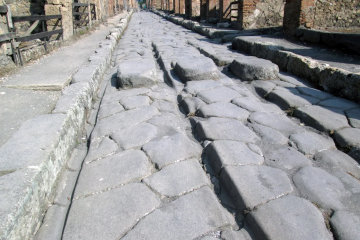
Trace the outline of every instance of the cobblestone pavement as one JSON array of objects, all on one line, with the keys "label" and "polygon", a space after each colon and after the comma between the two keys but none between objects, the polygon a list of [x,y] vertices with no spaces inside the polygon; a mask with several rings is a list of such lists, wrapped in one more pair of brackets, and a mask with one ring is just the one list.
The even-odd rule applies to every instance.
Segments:
[{"label": "cobblestone pavement", "polygon": [[[241,61],[242,54],[229,51],[225,46],[210,44],[200,36],[148,12],[134,13],[126,32],[119,43],[114,58],[117,77],[108,82],[97,115],[96,125],[90,135],[90,145],[75,188],[62,239],[208,239],[239,240],[260,239],[360,239],[360,168],[355,160],[336,147],[350,148],[352,156],[357,159],[359,146],[359,105],[311,88],[293,77],[280,74],[282,81],[278,80],[278,69],[264,60],[256,59]],[[220,66],[229,56],[239,59],[231,64],[230,69],[217,66],[211,58]],[[265,77],[272,80],[250,82]],[[241,81],[234,75],[239,76],[251,81]],[[199,51],[200,45],[208,49]],[[262,96],[273,102],[263,101]]]}]

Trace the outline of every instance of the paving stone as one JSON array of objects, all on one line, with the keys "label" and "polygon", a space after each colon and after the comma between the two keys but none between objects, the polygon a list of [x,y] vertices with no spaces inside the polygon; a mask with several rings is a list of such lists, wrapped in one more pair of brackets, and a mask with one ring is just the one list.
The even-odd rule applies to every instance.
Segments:
[{"label": "paving stone", "polygon": [[285,172],[278,169],[265,166],[226,166],[221,173],[220,180],[223,186],[227,189],[229,193],[235,200],[238,208],[244,210],[244,209],[251,210],[257,206],[290,193],[294,190],[290,181]]},{"label": "paving stone", "polygon": [[264,97],[273,90],[276,86],[277,85],[272,82],[263,80],[256,80],[258,81],[253,81],[251,84],[259,95],[262,97]]},{"label": "paving stone", "polygon": [[172,163],[187,159],[193,157],[199,157],[202,150],[200,146],[196,143],[183,134],[179,133],[169,136],[165,136],[159,139],[155,139],[148,143],[143,146],[143,149],[155,164],[160,168]]},{"label": "paving stone", "polygon": [[237,58],[230,64],[230,68],[233,73],[241,79],[246,81],[261,80],[269,80],[278,79],[279,69],[277,65],[272,63],[271,61],[250,56],[247,56],[242,58]]},{"label": "paving stone", "polygon": [[173,114],[174,113],[162,113],[161,115],[155,116],[147,121],[149,123],[157,127],[158,132],[158,136],[171,135],[178,132],[185,132],[185,130],[190,128],[190,123],[186,121],[186,119],[181,116]]},{"label": "paving stone", "polygon": [[336,239],[343,240],[351,240],[360,239],[360,231],[358,226],[360,225],[360,215],[357,215],[354,213],[346,211],[335,211],[335,212],[331,218],[330,221],[334,233],[336,237]]},{"label": "paving stone", "polygon": [[233,99],[241,96],[239,93],[234,90],[227,87],[219,87],[217,88],[208,90],[204,90],[198,93],[197,96],[197,97],[201,98],[204,102],[209,103],[207,104],[218,102],[229,102]]},{"label": "paving stone", "polygon": [[209,232],[214,231],[224,226],[232,225],[234,222],[231,215],[221,206],[209,187],[204,186],[200,189],[183,196],[153,212],[140,221],[127,235],[122,238],[123,240],[138,239],[152,239],[165,240],[172,239],[176,240],[193,239]]},{"label": "paving stone", "polygon": [[122,98],[120,101],[120,102],[124,107],[124,108],[128,110],[141,107],[148,106],[149,106],[150,102],[150,101],[149,97],[145,96],[129,96],[131,97]]},{"label": "paving stone", "polygon": [[152,106],[156,107],[160,112],[168,112],[176,114],[179,114],[178,106],[172,102],[171,102],[164,100],[155,100],[152,104]]},{"label": "paving stone", "polygon": [[360,162],[360,129],[356,128],[345,128],[343,129],[337,130],[334,135],[334,138],[337,144],[341,147],[346,149],[350,149],[349,155],[359,162]]},{"label": "paving stone", "polygon": [[347,110],[351,109],[358,108],[360,107],[360,105],[354,102],[341,98],[337,98],[333,97],[335,98],[328,99],[320,102],[319,105],[331,108],[341,109],[342,110]]},{"label": "paving stone", "polygon": [[204,80],[200,81],[191,81],[186,83],[184,88],[184,92],[185,91],[191,94],[195,95],[200,92],[204,90],[214,89],[215,88],[222,87],[222,84],[217,81],[211,80]]},{"label": "paving stone", "polygon": [[204,105],[200,107],[197,113],[198,116],[207,118],[210,117],[214,117],[231,118],[239,120],[244,121],[248,118],[249,114],[249,112],[243,109],[236,106],[236,105],[229,103],[220,102],[216,103],[213,103],[208,105]]},{"label": "paving stone", "polygon": [[225,240],[252,240],[252,239],[249,233],[243,228],[241,230],[237,231],[228,230],[224,231],[221,232],[221,238]]},{"label": "paving stone", "polygon": [[178,104],[177,103],[177,95],[174,89],[170,89],[169,87],[165,88],[166,87],[162,87],[158,89],[152,89],[154,90],[147,95],[154,101],[157,100],[164,100]]},{"label": "paving stone", "polygon": [[101,108],[100,106],[98,114],[98,119],[106,118],[107,117],[123,111],[124,111],[124,109],[122,105],[117,102],[112,102],[114,103],[101,104]]},{"label": "paving stone", "polygon": [[195,113],[201,106],[205,104],[202,100],[196,97],[186,97],[180,102],[179,106],[182,111],[186,114],[195,114]]},{"label": "paving stone", "polygon": [[119,129],[124,129],[129,127],[134,126],[140,123],[148,120],[154,116],[159,114],[159,111],[154,107],[150,106],[148,107],[143,107],[122,112],[98,121],[93,133],[93,138],[97,138],[103,136],[109,135]]},{"label": "paving stone", "polygon": [[256,239],[287,240],[291,239],[296,240],[312,239],[331,240],[332,238],[327,229],[321,212],[312,204],[308,201],[304,199],[290,195],[269,202],[259,207],[248,215],[247,214],[246,221],[254,234]]},{"label": "paving stone", "polygon": [[320,90],[313,88],[301,86],[296,88],[300,93],[316,98],[322,100],[328,99],[333,97],[334,96],[330,94]]},{"label": "paving stone", "polygon": [[62,233],[68,209],[66,207],[55,205],[51,205],[47,210],[41,226],[39,230],[37,231],[34,239],[39,240],[45,240],[50,239],[57,240],[61,240]]},{"label": "paving stone", "polygon": [[347,119],[344,114],[341,110],[334,109],[317,106],[305,106],[294,110],[294,116],[300,119],[306,124],[319,130],[320,131],[324,131],[332,133],[334,131],[349,126]]},{"label": "paving stone", "polygon": [[316,103],[320,101],[316,98],[305,95],[300,94],[296,88],[288,89],[276,87],[273,91],[268,94],[267,99],[272,102],[276,104],[281,108],[284,110],[287,110],[293,108],[298,108],[298,107],[311,105]]},{"label": "paving stone", "polygon": [[107,137],[103,138],[96,141],[92,141],[91,145],[90,146],[89,151],[86,157],[85,162],[87,163],[106,157],[113,154],[117,151],[118,147],[118,146],[114,141]]},{"label": "paving stone", "polygon": [[292,134],[293,133],[304,131],[301,127],[289,119],[287,116],[279,114],[274,113],[256,112],[255,112],[250,115],[249,119],[251,123],[257,123],[274,129],[277,130],[286,136],[288,136]]},{"label": "paving stone", "polygon": [[294,75],[290,74],[287,72],[280,72],[279,75],[279,79],[284,82],[287,82],[300,87],[305,87],[309,86],[309,83],[302,79]]},{"label": "paving stone", "polygon": [[98,192],[103,191],[109,188],[115,187],[133,180],[142,178],[151,174],[151,165],[146,156],[141,150],[129,150],[117,154],[83,166],[76,188],[75,196],[78,197]]},{"label": "paving stone", "polygon": [[203,57],[192,57],[188,56],[186,57],[182,57],[177,60],[174,69],[176,73],[180,78],[183,82],[201,80],[216,80],[220,78],[220,73],[215,64],[211,59]]},{"label": "paving stone", "polygon": [[348,193],[339,179],[322,169],[313,167],[305,167],[301,169],[294,175],[293,180],[297,188],[303,196],[310,200],[319,204],[322,208],[329,209],[343,209],[344,207],[343,202],[342,204],[343,199]]},{"label": "paving stone", "polygon": [[282,114],[283,112],[279,107],[273,104],[270,104],[264,103],[253,97],[244,97],[240,98],[237,98],[232,100],[232,103],[240,107],[252,112],[270,112]]},{"label": "paving stone", "polygon": [[114,139],[123,149],[127,149],[137,147],[139,147],[145,144],[157,136],[158,131],[156,127],[154,125],[147,123],[142,123],[138,125],[137,125],[124,129],[119,130],[111,134],[112,139]]},{"label": "paving stone", "polygon": [[293,171],[305,166],[311,166],[312,162],[302,154],[294,149],[290,147],[286,146],[278,146],[280,147],[272,148],[272,147],[267,150],[264,155],[265,155],[265,161],[267,165],[281,169],[285,171]]},{"label": "paving stone", "polygon": [[66,240],[71,239],[77,240],[86,239],[117,239],[124,234],[137,223],[139,219],[143,217],[147,214],[152,211],[160,205],[160,201],[152,191],[143,184],[136,183],[132,183],[119,188],[113,189],[110,191],[95,195],[82,199],[77,200],[73,202],[67,220],[62,239]]},{"label": "paving stone", "polygon": [[141,59],[138,59],[123,61],[119,63],[118,68],[117,74],[118,80],[118,84],[122,87],[134,87],[151,86],[157,82],[156,74],[156,67],[154,59],[150,58],[145,58]]},{"label": "paving stone", "polygon": [[276,145],[276,144],[280,145],[284,145],[288,143],[288,138],[278,131],[272,128],[255,123],[249,124],[249,126],[258,136],[260,136],[262,141],[272,145]]},{"label": "paving stone", "polygon": [[298,133],[290,135],[290,140],[291,144],[295,146],[299,151],[307,155],[312,155],[318,152],[329,149],[336,149],[335,145],[333,141],[330,137],[313,132],[307,131],[306,132]]},{"label": "paving stone", "polygon": [[144,179],[144,182],[159,193],[164,196],[171,197],[179,196],[199,188],[205,185],[210,185],[209,180],[201,167],[199,163],[196,159],[191,159],[172,164],[160,170],[159,172],[155,173],[149,177]]},{"label": "paving stone", "polygon": [[360,128],[360,108],[358,108],[354,109],[345,111],[347,117],[351,126],[356,128]]},{"label": "paving stone", "polygon": [[147,94],[151,91],[149,88],[134,88],[132,89],[120,89],[120,90],[110,94],[105,94],[102,100],[102,103],[109,103],[118,102],[123,98],[134,96],[138,95]]},{"label": "paving stone", "polygon": [[216,174],[219,174],[222,168],[226,166],[256,165],[260,165],[264,162],[264,158],[259,154],[253,151],[249,148],[247,144],[241,142],[225,140],[216,140],[207,146],[205,150],[206,156],[210,163]]},{"label": "paving stone", "polygon": [[258,136],[248,128],[240,121],[232,119],[228,119],[212,117],[205,121],[200,121],[196,124],[195,131],[197,136],[202,140],[232,140],[245,142],[254,143],[259,140]]},{"label": "paving stone", "polygon": [[349,173],[359,179],[360,179],[360,167],[358,163],[352,158],[346,154],[340,151],[333,149],[331,150],[327,150],[319,152],[314,155],[314,158],[316,162],[319,166],[323,168],[334,169],[340,169],[345,172]]}]

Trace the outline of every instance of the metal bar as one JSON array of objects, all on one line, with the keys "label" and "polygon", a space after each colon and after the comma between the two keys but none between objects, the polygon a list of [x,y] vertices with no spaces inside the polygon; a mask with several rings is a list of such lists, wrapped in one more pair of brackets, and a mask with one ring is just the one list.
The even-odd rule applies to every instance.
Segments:
[{"label": "metal bar", "polygon": [[63,33],[63,29],[59,29],[59,30],[50,31],[46,32],[44,32],[33,34],[29,36],[20,37],[16,37],[16,40],[20,42],[24,42],[29,41],[36,39],[40,39],[42,38],[49,37],[56,34],[61,34]]},{"label": "metal bar", "polygon": [[35,21],[38,20],[42,21],[54,19],[60,19],[63,17],[60,15],[34,15],[30,16],[13,16],[12,18],[13,22],[31,21]]}]

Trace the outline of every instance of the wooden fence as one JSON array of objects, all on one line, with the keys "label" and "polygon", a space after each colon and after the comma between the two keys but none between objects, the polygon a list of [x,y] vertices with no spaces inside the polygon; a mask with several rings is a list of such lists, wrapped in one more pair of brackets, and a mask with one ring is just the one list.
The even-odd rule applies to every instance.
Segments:
[{"label": "wooden fence", "polygon": [[96,9],[95,4],[89,3],[73,3],[73,30],[87,26],[91,26],[92,25],[92,21],[96,20]]}]

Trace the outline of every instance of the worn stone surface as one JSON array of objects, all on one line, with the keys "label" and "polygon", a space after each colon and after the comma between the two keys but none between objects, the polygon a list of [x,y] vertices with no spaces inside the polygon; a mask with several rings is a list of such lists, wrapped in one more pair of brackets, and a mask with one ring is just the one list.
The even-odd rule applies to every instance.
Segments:
[{"label": "worn stone surface", "polygon": [[311,167],[304,167],[294,175],[293,179],[295,184],[297,188],[303,196],[315,202],[324,208],[328,208],[336,210],[344,208],[343,199],[348,193],[341,181],[339,179],[325,171],[319,168]]},{"label": "worn stone surface", "polygon": [[120,102],[124,107],[124,108],[128,110],[145,106],[147,106],[150,104],[150,100],[149,97],[145,96],[129,96],[131,97],[122,98],[120,101]]},{"label": "worn stone surface", "polygon": [[101,106],[98,113],[98,118],[100,119],[105,118],[118,113],[124,111],[124,107],[119,103],[115,101],[110,103],[105,104],[101,104]]},{"label": "worn stone surface", "polygon": [[320,100],[323,100],[328,99],[333,97],[334,96],[330,94],[320,90],[313,88],[301,86],[300,86],[296,88],[300,93],[316,98]]},{"label": "worn stone surface", "polygon": [[179,59],[177,59],[174,69],[176,73],[181,79],[183,82],[201,80],[216,80],[220,78],[220,73],[212,60],[208,58],[199,57],[195,58],[194,59],[190,56],[187,57],[183,57]]},{"label": "worn stone surface", "polygon": [[249,233],[243,228],[241,230],[237,231],[233,231],[229,230],[223,231],[221,233],[221,238],[225,240],[252,240],[252,239]]},{"label": "worn stone surface", "polygon": [[[336,142],[340,147],[352,149],[354,148],[358,150],[356,151],[360,151],[360,129],[356,128],[343,128],[345,129],[341,129],[335,132],[334,137],[334,138]],[[360,161],[360,158],[358,158],[359,159]]]},{"label": "worn stone surface", "polygon": [[195,113],[201,106],[205,104],[202,100],[196,97],[186,97],[180,102],[179,106],[185,114],[195,114]]},{"label": "worn stone surface", "polygon": [[249,124],[249,126],[255,133],[261,137],[262,141],[272,145],[275,144],[283,145],[288,143],[288,138],[286,137],[280,132],[272,128],[255,123],[251,123],[253,124]]},{"label": "worn stone surface", "polygon": [[321,101],[319,104],[320,106],[324,106],[326,107],[339,109],[344,110],[348,110],[360,107],[359,104],[356,103],[342,98],[334,98],[336,97],[329,99]]},{"label": "worn stone surface", "polygon": [[221,182],[228,190],[231,196],[235,198],[237,207],[241,209],[246,209],[251,210],[255,207],[262,204],[285,195],[292,192],[293,190],[290,180],[284,172],[278,169],[265,166],[226,166],[221,174]]},{"label": "worn stone surface", "polygon": [[203,80],[201,81],[191,81],[186,83],[184,88],[184,92],[185,91],[194,95],[195,95],[199,92],[203,91],[204,90],[212,89],[220,87],[222,87],[222,84],[217,81],[213,80]]},{"label": "worn stone surface", "polygon": [[143,149],[150,158],[150,160],[154,163],[160,168],[172,163],[187,159],[193,157],[199,157],[201,153],[201,147],[196,143],[183,134],[177,133],[172,135],[163,137],[158,139],[153,140],[143,146]]},{"label": "worn stone surface", "polygon": [[76,188],[75,197],[85,196],[91,194],[107,190],[107,189],[119,186],[132,180],[139,179],[148,175],[151,173],[151,165],[146,156],[141,150],[129,150],[117,154],[97,161],[95,162],[84,165],[78,182]]},{"label": "worn stone surface", "polygon": [[101,158],[106,157],[116,152],[118,148],[117,144],[111,139],[107,137],[104,138],[97,141],[93,141],[91,145],[90,146],[89,151],[87,155],[85,161],[88,163],[97,160]]},{"label": "worn stone surface", "polygon": [[207,103],[224,102],[229,102],[233,99],[241,96],[239,93],[232,89],[227,87],[218,87],[218,88],[207,90],[200,91],[197,95],[200,98],[205,102]]},{"label": "worn stone surface", "polygon": [[336,211],[333,215],[330,220],[331,225],[334,230],[335,235],[337,239],[342,240],[351,240],[360,239],[360,231],[358,227],[360,223],[360,217],[358,214],[346,211]]},{"label": "worn stone surface", "polygon": [[199,188],[205,185],[209,185],[210,184],[209,180],[203,171],[199,163],[196,159],[192,159],[172,164],[162,169],[158,172],[154,174],[149,177],[144,179],[144,182],[154,189],[162,195],[164,196],[173,197],[181,195]]},{"label": "worn stone surface", "polygon": [[249,112],[241,108],[240,108],[233,104],[229,103],[217,102],[219,103],[208,104],[210,105],[204,105],[200,107],[197,113],[198,116],[203,117],[214,117],[231,118],[243,121],[247,119],[249,115]]},{"label": "worn stone surface", "polygon": [[272,63],[271,61],[258,58],[249,56],[251,57],[236,58],[231,64],[230,67],[231,71],[241,79],[246,81],[259,80],[269,80],[278,79],[279,69],[277,65]]},{"label": "worn stone surface", "polygon": [[262,97],[266,96],[269,92],[270,93],[276,86],[277,85],[272,82],[263,80],[256,80],[258,81],[253,81],[251,84],[259,95]]},{"label": "worn stone surface", "polygon": [[336,149],[335,145],[333,141],[330,137],[313,132],[307,131],[303,132],[290,135],[290,140],[292,145],[298,149],[301,152],[308,155],[312,155],[316,153],[317,152],[329,149]]},{"label": "worn stone surface", "polygon": [[356,128],[360,128],[360,108],[355,108],[357,109],[354,109],[346,111],[345,112],[351,126]]},{"label": "worn stone surface", "polygon": [[248,165],[260,165],[264,162],[264,158],[260,155],[249,148],[247,144],[241,142],[225,140],[216,140],[207,146],[205,151],[207,159],[208,159],[210,164],[214,170],[216,174],[220,173],[221,169],[227,166]]},{"label": "worn stone surface", "polygon": [[202,140],[233,140],[245,142],[253,143],[259,140],[258,136],[248,128],[241,122],[237,120],[212,117],[205,121],[201,121],[196,124],[195,130],[198,137]]},{"label": "worn stone surface", "polygon": [[124,240],[135,239],[176,239],[180,240],[185,239],[193,239],[206,233],[216,230],[221,227],[233,224],[233,221],[228,212],[222,208],[215,196],[208,187],[204,187],[186,195],[154,211],[143,219],[129,232],[123,238]]},{"label": "worn stone surface", "polygon": [[240,107],[252,112],[266,112],[283,113],[281,109],[275,105],[273,104],[264,103],[260,101],[256,98],[252,97],[243,97],[241,98],[237,98],[232,100],[232,103]]},{"label": "worn stone surface", "polygon": [[160,202],[156,195],[147,187],[144,184],[134,183],[122,187],[110,190],[110,191],[80,199],[73,202],[72,205],[63,234],[63,239],[115,239],[124,234],[132,227],[136,224],[138,220],[153,210],[160,205]]},{"label": "worn stone surface", "polygon": [[332,239],[325,225],[321,212],[312,204],[308,201],[294,196],[289,195],[269,202],[261,206],[260,206],[246,217],[246,221],[257,239],[272,239],[283,240],[292,239],[296,240],[311,239],[321,239],[328,240]]}]

